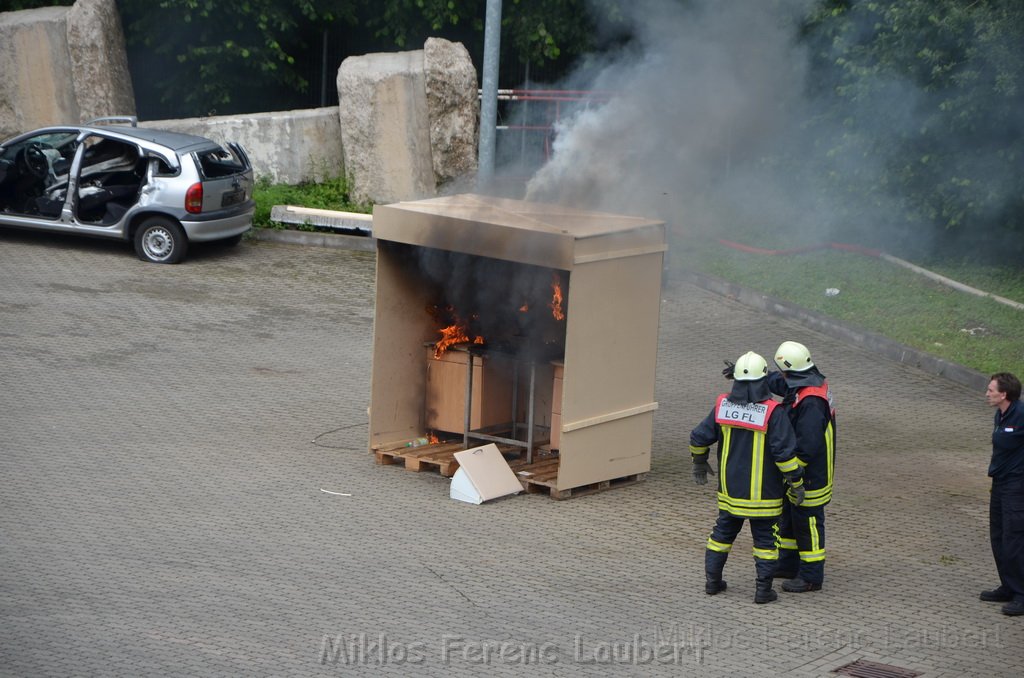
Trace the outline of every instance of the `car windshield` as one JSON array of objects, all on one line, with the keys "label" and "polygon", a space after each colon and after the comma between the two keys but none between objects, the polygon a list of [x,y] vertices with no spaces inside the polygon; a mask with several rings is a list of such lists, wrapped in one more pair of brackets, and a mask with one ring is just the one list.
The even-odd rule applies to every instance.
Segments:
[{"label": "car windshield", "polygon": [[63,155],[70,157],[71,153],[75,146],[75,140],[78,135],[78,131],[61,131],[35,135],[21,140],[21,141],[6,148],[2,157],[11,158],[21,149],[31,144],[41,144],[46,148],[50,148],[57,149]]}]

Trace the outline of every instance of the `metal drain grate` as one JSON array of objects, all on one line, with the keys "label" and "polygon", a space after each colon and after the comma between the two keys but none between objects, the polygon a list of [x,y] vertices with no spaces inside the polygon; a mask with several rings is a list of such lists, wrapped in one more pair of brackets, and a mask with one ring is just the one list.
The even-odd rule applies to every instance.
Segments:
[{"label": "metal drain grate", "polygon": [[832,673],[859,678],[914,678],[923,674],[919,672],[894,666],[861,659],[833,670]]}]

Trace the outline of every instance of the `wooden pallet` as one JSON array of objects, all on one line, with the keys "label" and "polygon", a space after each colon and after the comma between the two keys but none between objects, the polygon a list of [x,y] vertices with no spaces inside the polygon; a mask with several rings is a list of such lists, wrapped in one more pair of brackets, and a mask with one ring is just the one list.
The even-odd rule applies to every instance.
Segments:
[{"label": "wooden pallet", "polygon": [[[389,465],[403,463],[406,470],[418,472],[422,470],[436,468],[442,476],[449,477],[453,476],[460,466],[454,457],[454,453],[467,449],[462,441],[434,443],[412,447],[405,446],[413,441],[409,439],[376,446],[373,449],[377,465]],[[507,458],[522,454],[524,450],[516,446],[498,443],[497,448]]]},{"label": "wooden pallet", "polygon": [[544,460],[528,465],[524,461],[511,463],[510,465],[526,491],[530,493],[548,493],[552,499],[562,500],[599,492],[618,487],[635,484],[645,479],[646,473],[640,473],[571,488],[559,490],[556,486],[558,471],[558,458]]},{"label": "wooden pallet", "polygon": [[[603,491],[640,482],[646,477],[646,472],[561,490],[556,488],[559,466],[559,456],[547,455],[542,452],[536,456],[533,464],[527,464],[524,457],[510,459],[509,465],[526,491],[530,493],[547,493],[553,499],[562,500]],[[433,443],[416,447],[405,447],[406,441],[399,441],[373,449],[377,465],[389,465],[402,463],[407,471],[437,470],[443,477],[453,477],[460,466],[453,455],[465,449],[462,442]],[[497,449],[507,457],[522,454],[522,449],[511,445],[499,444]]]},{"label": "wooden pallet", "polygon": [[391,449],[374,449],[376,464],[385,465],[403,463],[406,470],[418,472],[427,469],[435,469],[444,477],[452,477],[460,466],[453,455],[464,448],[461,442],[453,443],[436,443],[414,447],[399,447]]}]

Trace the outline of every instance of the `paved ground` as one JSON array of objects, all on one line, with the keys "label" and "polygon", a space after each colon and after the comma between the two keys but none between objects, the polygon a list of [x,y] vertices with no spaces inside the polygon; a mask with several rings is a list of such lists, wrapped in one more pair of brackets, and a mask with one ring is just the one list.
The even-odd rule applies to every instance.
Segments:
[{"label": "paved ground", "polygon": [[[1024,673],[1024,623],[977,599],[978,590],[995,584],[986,528],[988,411],[980,394],[686,284],[671,284],[664,294],[653,467],[646,483],[562,502],[528,494],[477,507],[449,500],[447,479],[376,465],[365,449],[374,263],[370,253],[258,243],[198,251],[184,266],[143,265],[123,245],[0,233],[0,675],[328,676],[354,672],[438,676],[518,673],[527,662],[540,675],[592,675],[819,676],[861,658],[937,676],[1018,676]],[[749,536],[743,532],[726,571],[730,590],[714,598],[703,595],[703,544],[716,514],[712,490],[691,484],[686,443],[689,429],[706,413],[721,386],[720,361],[751,349],[769,353],[782,338],[807,342],[837,392],[840,411],[838,491],[829,512],[826,590],[754,606]]]}]

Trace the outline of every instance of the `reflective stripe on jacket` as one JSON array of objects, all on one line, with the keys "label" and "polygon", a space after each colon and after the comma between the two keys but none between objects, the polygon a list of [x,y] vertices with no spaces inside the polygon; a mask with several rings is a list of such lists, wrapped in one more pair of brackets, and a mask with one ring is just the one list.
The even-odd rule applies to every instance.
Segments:
[{"label": "reflective stripe on jacket", "polygon": [[719,417],[724,402],[728,406],[727,396],[721,395],[708,416],[691,432],[690,451],[694,456],[706,455],[710,446],[718,442],[718,508],[735,516],[747,518],[775,517],[781,514],[785,492],[783,474],[798,470],[798,462],[794,453],[796,442],[795,435],[784,408],[778,408],[775,401],[770,400],[747,407],[750,411],[760,413],[750,421],[740,418],[730,419],[725,416]]},{"label": "reflective stripe on jacket", "polygon": [[805,496],[803,506],[808,507],[827,505],[832,498],[835,458],[835,411],[832,395],[827,382],[821,385],[801,388],[796,391],[789,414],[796,436],[797,444],[796,453],[798,462],[804,470]]}]

